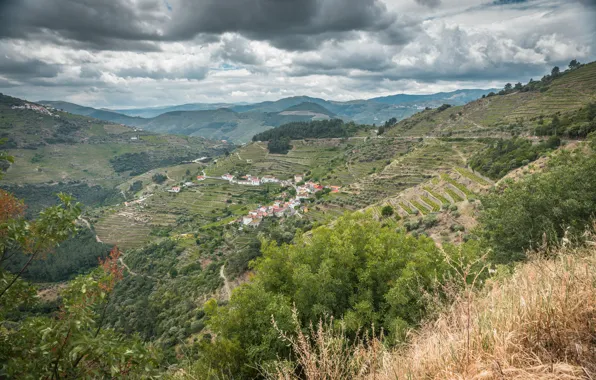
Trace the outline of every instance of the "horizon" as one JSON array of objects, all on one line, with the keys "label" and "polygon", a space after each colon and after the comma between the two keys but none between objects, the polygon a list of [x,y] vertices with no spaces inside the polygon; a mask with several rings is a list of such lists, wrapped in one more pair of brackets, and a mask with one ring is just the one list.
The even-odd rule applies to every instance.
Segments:
[{"label": "horizon", "polygon": [[81,1],[74,6],[67,0],[9,0],[0,5],[0,92],[27,99],[55,99],[96,108],[121,109],[165,107],[172,105],[203,103],[257,103],[297,96],[306,96],[342,102],[401,94],[420,95],[468,89],[502,88],[505,83],[527,82],[530,78],[538,79],[554,66],[564,68],[572,58],[584,63],[596,60],[596,3],[591,0],[407,0],[318,0],[275,2],[268,0],[232,0],[224,5],[214,1],[164,0],[115,0],[108,3]]},{"label": "horizon", "polygon": [[[62,99],[38,99],[40,100],[23,99],[34,103],[41,104],[44,102],[62,102],[74,104],[80,106],[100,109],[108,111],[118,112],[119,110],[156,109],[198,104],[205,105],[215,105],[219,104],[224,105],[250,105],[269,102],[275,102],[292,98],[302,98],[321,99],[325,101],[332,102],[342,103],[358,101],[369,101],[380,98],[403,95],[410,96],[422,96],[435,95],[444,93],[447,94],[462,91],[480,91],[499,90],[499,88],[462,88],[451,91],[442,91],[438,92],[414,94],[410,93],[398,93],[363,99],[356,99],[343,101],[332,99],[327,99],[304,95],[296,95],[272,100],[268,100],[253,102],[245,102],[247,101],[230,103],[222,102],[196,102],[158,105],[145,107],[142,106],[138,107],[134,106],[124,107],[113,106],[97,107],[90,105],[66,101]],[[6,92],[5,95],[16,97],[19,97]]]}]

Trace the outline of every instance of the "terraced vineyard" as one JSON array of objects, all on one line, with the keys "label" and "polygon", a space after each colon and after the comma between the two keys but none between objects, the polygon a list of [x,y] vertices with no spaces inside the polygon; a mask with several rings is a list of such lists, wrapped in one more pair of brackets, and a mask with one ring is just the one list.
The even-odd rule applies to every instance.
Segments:
[{"label": "terraced vineyard", "polygon": [[414,226],[421,226],[426,217],[431,218],[437,221],[426,232],[437,241],[452,241],[461,236],[461,232],[474,226],[475,220],[475,207],[469,199],[492,186],[492,182],[476,175],[464,167],[453,167],[452,169],[440,172],[434,177],[414,187],[406,189],[395,196],[383,200],[376,204],[365,208],[373,210],[373,213],[379,217],[381,208],[387,205],[392,206],[396,212],[404,221],[404,225],[411,225],[414,219]]},{"label": "terraced vineyard", "polygon": [[[439,171],[444,171],[463,164],[466,157],[460,150],[456,150],[453,143],[434,139],[429,139],[419,143],[408,140],[412,148],[409,152],[398,157],[377,174],[365,177],[351,186],[348,191],[352,192],[352,202],[356,207],[361,208],[368,206],[408,188],[414,187],[432,178]],[[458,142],[458,146],[464,146],[467,142]],[[478,147],[478,143],[473,141],[469,143]],[[433,205],[429,205],[429,209],[433,209]]]},{"label": "terraced vineyard", "polygon": [[550,83],[546,91],[520,92],[483,98],[465,105],[451,107],[444,110],[426,110],[400,122],[386,133],[391,136],[432,136],[495,137],[508,138],[512,132],[529,134],[536,127],[535,120],[539,115],[549,116],[558,113],[564,114],[570,112],[575,111],[589,103],[596,101],[596,95],[594,91],[596,87],[596,63],[590,63],[578,69],[562,75]]}]

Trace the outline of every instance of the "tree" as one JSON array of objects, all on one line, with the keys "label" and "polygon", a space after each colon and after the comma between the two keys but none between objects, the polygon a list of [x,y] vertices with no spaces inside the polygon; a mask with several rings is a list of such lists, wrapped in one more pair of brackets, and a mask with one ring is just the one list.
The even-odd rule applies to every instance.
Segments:
[{"label": "tree", "polygon": [[521,82],[519,82],[515,84],[514,88],[517,92],[518,91],[522,90],[523,86]]},{"label": "tree", "polygon": [[556,244],[565,234],[570,239],[580,236],[591,222],[596,208],[596,194],[593,189],[596,188],[596,156],[564,152],[551,160],[551,167],[547,172],[535,174],[514,183],[506,183],[505,188],[491,193],[482,199],[483,210],[479,219],[486,244],[493,249],[495,260],[502,262],[524,259],[526,250],[546,244]]},{"label": "tree", "polygon": [[554,78],[560,75],[560,68],[557,66],[556,66],[552,69],[551,74],[551,76]]},{"label": "tree", "polygon": [[167,180],[167,176],[163,174],[159,173],[155,173],[152,177],[152,181],[157,184],[161,184],[165,182]]},{"label": "tree", "polygon": [[579,68],[582,65],[575,59],[574,59],[570,61],[569,65],[569,69],[572,70]]},{"label": "tree", "polygon": [[437,279],[444,279],[449,270],[442,259],[442,255],[431,239],[425,237],[415,238],[399,229],[393,220],[377,221],[370,212],[344,215],[332,227],[324,226],[313,230],[309,236],[297,236],[293,245],[264,241],[261,248],[263,255],[253,266],[254,274],[252,281],[235,290],[228,305],[217,307],[215,301],[206,306],[209,328],[217,334],[208,352],[224,354],[233,361],[223,361],[220,356],[206,355],[201,359],[204,367],[226,373],[235,368],[243,368],[245,376],[255,376],[255,362],[265,365],[279,357],[289,357],[289,348],[278,338],[279,333],[271,322],[272,318],[283,332],[292,330],[292,308],[294,304],[303,326],[329,316],[341,318],[350,337],[365,330],[372,335],[372,324],[376,326],[376,333],[382,327],[387,335],[394,341],[402,337],[407,329],[420,321],[426,314],[425,293],[435,289]]},{"label": "tree", "polygon": [[389,217],[393,215],[394,213],[394,208],[389,205],[387,205],[383,207],[381,211],[381,215],[384,217]]},{"label": "tree", "polygon": [[2,373],[11,378],[21,378],[25,377],[54,379],[67,378],[101,378],[140,377],[151,376],[157,363],[157,356],[136,338],[126,338],[103,326],[106,309],[110,294],[117,282],[122,279],[122,270],[118,263],[119,251],[115,248],[107,259],[100,262],[100,267],[90,275],[77,277],[62,293],[63,303],[57,316],[27,317],[20,321],[17,326],[0,330],[0,361],[4,364]]},{"label": "tree", "polygon": [[512,87],[512,84],[511,83],[507,83],[504,87],[504,90],[507,91],[511,91]]},{"label": "tree", "polygon": [[38,301],[35,288],[22,279],[22,275],[36,258],[51,254],[54,247],[76,233],[75,222],[81,212],[81,207],[70,195],[58,194],[61,204],[43,209],[35,220],[25,219],[25,204],[7,192],[0,189],[0,264],[18,252],[28,255],[28,259],[16,273],[10,273],[0,265],[0,373],[1,378],[33,378],[56,379],[67,377],[72,378],[110,378],[151,376],[156,363],[155,356],[137,339],[128,339],[103,326],[106,309],[111,291],[123,275],[119,265],[119,251],[115,248],[108,259],[100,260],[100,267],[89,275],[77,277],[61,294],[62,304],[58,313],[38,316],[33,313],[22,312],[21,308],[34,305]]},{"label": "tree", "polygon": [[385,127],[384,126],[380,126],[378,129],[377,135],[379,136],[383,134],[384,134],[385,130]]}]

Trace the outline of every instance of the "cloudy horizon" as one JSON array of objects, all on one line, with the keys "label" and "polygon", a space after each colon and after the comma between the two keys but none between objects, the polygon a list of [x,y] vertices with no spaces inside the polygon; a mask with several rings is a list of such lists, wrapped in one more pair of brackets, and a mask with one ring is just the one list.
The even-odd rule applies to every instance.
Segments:
[{"label": "cloudy horizon", "polygon": [[89,106],[115,108],[148,107],[188,103],[226,103],[257,102],[301,95],[344,101],[403,93],[424,94],[473,88],[501,88],[505,83],[538,79],[556,65],[564,69],[572,58],[586,63],[596,59],[596,0],[557,1],[553,0],[163,0],[5,0],[0,3],[0,92],[31,100],[62,100]]}]

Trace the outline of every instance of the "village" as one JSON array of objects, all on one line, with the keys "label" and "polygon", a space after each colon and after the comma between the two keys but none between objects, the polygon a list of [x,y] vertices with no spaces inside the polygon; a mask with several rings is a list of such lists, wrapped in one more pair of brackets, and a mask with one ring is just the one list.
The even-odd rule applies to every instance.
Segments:
[{"label": "village", "polygon": [[[208,176],[204,173],[196,177],[197,181],[203,181],[207,179],[214,179],[227,181],[231,184],[247,186],[260,186],[269,183],[273,183],[278,184],[284,187],[291,187],[295,190],[295,194],[291,199],[289,194],[284,192],[281,197],[286,201],[278,200],[270,205],[260,206],[256,209],[250,211],[243,217],[235,221],[245,226],[258,227],[265,217],[285,217],[308,212],[308,207],[303,204],[305,200],[310,198],[318,192],[338,193],[340,190],[340,186],[324,186],[311,181],[304,182],[304,175],[300,174],[295,174],[293,180],[281,180],[273,176],[267,175],[260,178],[252,175],[245,175],[238,178],[231,174],[227,173],[219,177],[212,177]],[[174,186],[166,191],[173,193],[178,193],[182,190],[181,186]],[[191,187],[195,184],[191,182],[186,182],[182,187]]]}]

